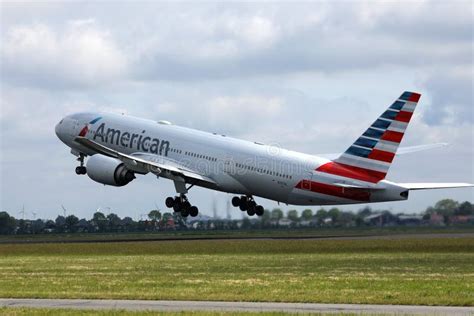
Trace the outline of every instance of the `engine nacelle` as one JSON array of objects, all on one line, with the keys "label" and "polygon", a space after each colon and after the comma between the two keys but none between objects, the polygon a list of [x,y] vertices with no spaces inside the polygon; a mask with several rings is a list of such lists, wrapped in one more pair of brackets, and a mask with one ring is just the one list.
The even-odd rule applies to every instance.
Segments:
[{"label": "engine nacelle", "polygon": [[134,173],[126,168],[122,161],[114,158],[109,157],[99,154],[95,154],[88,159],[86,164],[87,174],[91,179],[97,182],[108,185],[117,186],[123,186],[127,184],[132,181],[135,177]]}]

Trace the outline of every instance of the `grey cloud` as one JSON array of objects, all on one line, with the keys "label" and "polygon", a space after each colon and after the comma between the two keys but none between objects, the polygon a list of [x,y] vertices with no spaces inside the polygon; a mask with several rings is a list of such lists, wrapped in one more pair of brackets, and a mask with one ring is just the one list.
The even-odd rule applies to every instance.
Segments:
[{"label": "grey cloud", "polygon": [[[429,74],[421,83],[431,95],[431,102],[424,114],[424,118],[427,123],[431,125],[450,124],[461,124],[465,123],[470,124],[474,124],[474,116],[473,77],[473,72],[472,65],[466,65],[465,69],[445,69],[437,70]],[[474,131],[471,128],[471,135]]]},{"label": "grey cloud", "polygon": [[96,24],[94,19],[70,20],[60,29],[54,29],[46,24],[37,23],[25,25],[15,25],[8,27],[1,37],[2,49],[0,56],[2,65],[2,79],[17,85],[46,88],[64,89],[73,87],[84,88],[101,85],[121,79],[126,71],[127,59],[108,32],[102,29]]},{"label": "grey cloud", "polygon": [[[472,58],[472,22],[463,2],[452,4],[448,7],[428,3],[404,15],[404,5],[393,7],[401,12],[388,11],[374,16],[366,22],[361,16],[363,8],[355,4],[343,6],[337,4],[329,10],[325,10],[316,21],[305,22],[312,9],[317,11],[318,5],[307,6],[308,12],[303,13],[296,9],[284,7],[262,16],[273,24],[275,34],[274,40],[267,44],[256,47],[236,39],[234,35],[223,32],[210,32],[201,38],[201,43],[216,43],[230,41],[235,47],[236,54],[203,56],[195,53],[199,49],[198,44],[191,39],[187,48],[180,47],[179,54],[172,46],[165,50],[151,46],[147,54],[137,56],[134,68],[135,78],[142,80],[162,79],[167,80],[194,80],[271,75],[281,75],[302,72],[341,72],[360,69],[374,69],[382,66],[393,65],[412,68],[428,65],[457,65],[461,63],[470,63]],[[188,30],[176,33],[180,42],[189,35]],[[223,22],[218,16],[212,20],[216,29]],[[300,22],[294,20],[295,14],[303,14]]]},{"label": "grey cloud", "polygon": [[[132,80],[144,81],[155,80],[187,81],[192,80],[209,80],[292,74],[300,72],[330,73],[364,69],[374,69],[388,65],[410,68],[433,64],[442,65],[452,65],[471,62],[472,50],[472,25],[470,15],[465,2],[457,2],[446,5],[435,2],[416,4],[407,13],[405,4],[387,3],[377,6],[361,3],[331,3],[316,3],[289,5],[263,4],[209,4],[198,7],[166,4],[137,6],[122,3],[115,8],[113,16],[106,12],[111,9],[110,4],[97,6],[70,4],[75,8],[81,8],[77,17],[57,6],[53,9],[68,18],[62,22],[38,9],[45,17],[52,30],[65,29],[76,21],[91,20],[97,21],[93,28],[84,28],[97,37],[116,61],[114,66],[100,71],[112,58],[89,58],[92,66],[86,67],[87,63],[67,65],[63,55],[70,53],[68,43],[64,44],[61,40],[68,36],[66,31],[52,33],[58,48],[56,54],[42,54],[43,50],[31,49],[23,59],[13,57],[20,47],[8,50],[14,43],[5,33],[2,39],[7,48],[2,58],[7,79],[23,85],[39,84],[48,87],[68,88],[72,87],[84,88],[111,81]],[[120,19],[125,12],[133,12],[123,24]],[[116,32],[107,37],[101,36],[112,29]],[[30,63],[39,57],[44,57],[36,63]],[[52,64],[49,59],[57,57]],[[94,67],[99,67],[95,73]]]}]

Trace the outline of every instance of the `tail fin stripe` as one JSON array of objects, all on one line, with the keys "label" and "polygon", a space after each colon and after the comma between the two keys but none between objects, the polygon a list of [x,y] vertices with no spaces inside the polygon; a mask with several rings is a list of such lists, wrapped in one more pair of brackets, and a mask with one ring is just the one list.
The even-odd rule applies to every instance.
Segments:
[{"label": "tail fin stripe", "polygon": [[417,103],[410,102],[406,102],[402,109],[400,110],[403,111],[410,112],[414,112],[414,111],[416,107]]},{"label": "tail fin stripe", "polygon": [[401,110],[405,104],[405,102],[403,101],[398,101],[398,100],[394,102],[390,107],[390,109],[399,110]]},{"label": "tail fin stripe", "polygon": [[388,119],[393,120],[395,119],[399,112],[394,110],[388,110],[384,112],[381,116],[381,118],[384,118]]},{"label": "tail fin stripe", "polygon": [[387,129],[389,131],[400,132],[398,133],[402,133],[406,130],[402,127],[391,126]]},{"label": "tail fin stripe", "polygon": [[408,125],[408,122],[394,121],[390,126],[388,129],[389,130],[399,131],[398,130],[403,133],[406,129]]},{"label": "tail fin stripe", "polygon": [[405,92],[401,95],[400,99],[407,101],[416,102],[418,102],[421,96],[420,94],[411,92]]},{"label": "tail fin stripe", "polygon": [[391,122],[383,119],[377,119],[372,125],[372,127],[383,129],[385,130],[386,129],[390,126]]},{"label": "tail fin stripe", "polygon": [[319,171],[332,174],[354,179],[363,181],[368,182],[375,183],[385,178],[386,172],[380,172],[358,167],[356,167],[339,163],[330,162],[321,166],[315,170]]},{"label": "tail fin stripe", "polygon": [[398,147],[398,144],[396,143],[385,141],[380,141],[374,148],[374,149],[386,151],[395,153]]},{"label": "tail fin stripe", "polygon": [[421,96],[421,94],[415,93],[411,93],[411,95],[408,100],[409,101],[417,103],[419,100]]},{"label": "tail fin stripe", "polygon": [[368,148],[374,148],[376,145],[378,141],[376,140],[371,139],[364,137],[359,137],[359,139],[353,144],[356,145]]},{"label": "tail fin stripe", "polygon": [[341,163],[347,165],[354,166],[375,171],[383,172],[387,172],[389,168],[390,164],[386,162],[367,158],[350,155],[347,154],[339,158],[338,163]]},{"label": "tail fin stripe", "polygon": [[370,138],[380,139],[384,133],[385,132],[376,129],[370,128],[363,134],[363,136],[372,137]]},{"label": "tail fin stripe", "polygon": [[372,159],[387,162],[391,163],[392,162],[395,155],[395,153],[384,151],[376,149],[373,149],[371,153],[368,156],[369,159]]},{"label": "tail fin stripe", "polygon": [[371,151],[371,149],[367,149],[359,147],[351,146],[345,153],[356,156],[363,157],[367,158]]},{"label": "tail fin stripe", "polygon": [[413,114],[413,112],[401,111],[400,111],[397,116],[396,115],[395,121],[399,121],[408,123],[410,120]]},{"label": "tail fin stripe", "polygon": [[387,130],[382,136],[381,140],[385,140],[397,143],[400,143],[402,139],[404,134],[403,133]]}]

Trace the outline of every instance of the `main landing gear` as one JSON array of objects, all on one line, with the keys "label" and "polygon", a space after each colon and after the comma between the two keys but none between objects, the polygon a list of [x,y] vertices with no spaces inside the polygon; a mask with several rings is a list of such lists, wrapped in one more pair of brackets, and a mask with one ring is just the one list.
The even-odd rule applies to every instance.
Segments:
[{"label": "main landing gear", "polygon": [[79,158],[76,160],[80,162],[80,166],[77,166],[75,170],[76,174],[79,175],[85,175],[87,171],[85,166],[84,165],[84,154],[80,154]]},{"label": "main landing gear", "polygon": [[169,208],[173,208],[174,212],[178,212],[181,213],[181,216],[186,217],[188,216],[195,217],[198,215],[198,208],[195,206],[191,205],[187,198],[185,194],[180,194],[180,196],[170,197],[166,198],[165,203],[165,205]]},{"label": "main landing gear", "polygon": [[240,197],[233,197],[232,200],[232,205],[235,207],[239,207],[241,211],[246,211],[249,216],[258,215],[256,216],[261,216],[264,214],[264,210],[263,206],[257,204],[251,196],[242,196]]}]

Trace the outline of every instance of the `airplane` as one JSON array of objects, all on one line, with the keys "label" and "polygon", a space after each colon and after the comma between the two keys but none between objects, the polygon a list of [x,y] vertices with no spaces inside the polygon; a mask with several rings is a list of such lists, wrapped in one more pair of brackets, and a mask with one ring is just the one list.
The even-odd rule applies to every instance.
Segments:
[{"label": "airplane", "polygon": [[198,215],[199,209],[190,203],[186,195],[193,185],[233,194],[232,205],[252,216],[263,216],[264,208],[255,201],[254,197],[260,197],[287,204],[300,205],[332,205],[397,201],[407,200],[412,190],[470,187],[470,183],[395,183],[385,179],[395,155],[405,152],[412,152],[435,147],[427,145],[398,149],[421,94],[405,91],[388,108],[344,153],[331,158],[313,155],[282,149],[256,142],[242,140],[215,133],[206,132],[174,125],[167,121],[158,121],[108,113],[77,113],[64,117],[55,127],[56,136],[68,146],[79,162],[75,174],[82,175],[87,174],[89,178],[104,185],[125,186],[139,175],[152,174],[160,178],[173,180],[177,196],[166,198],[165,205],[185,217]]}]

